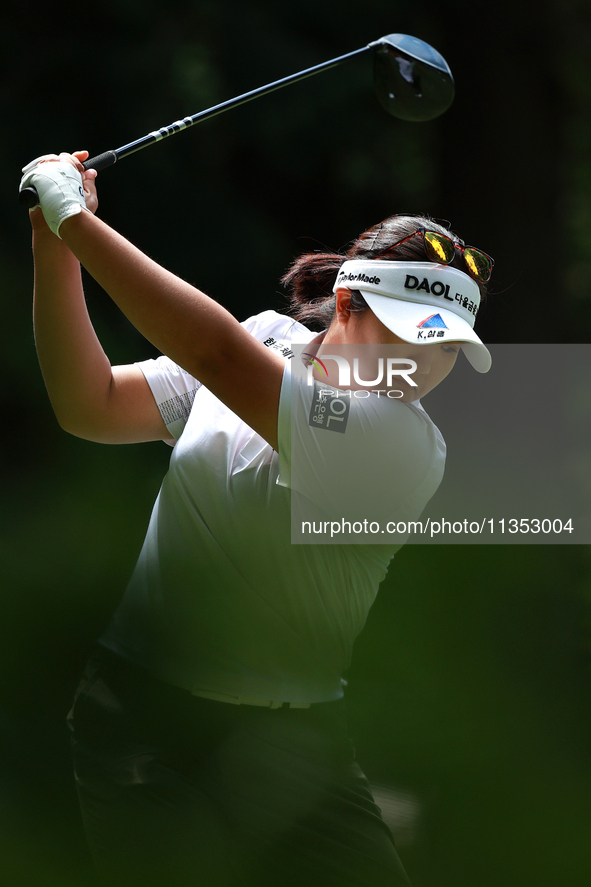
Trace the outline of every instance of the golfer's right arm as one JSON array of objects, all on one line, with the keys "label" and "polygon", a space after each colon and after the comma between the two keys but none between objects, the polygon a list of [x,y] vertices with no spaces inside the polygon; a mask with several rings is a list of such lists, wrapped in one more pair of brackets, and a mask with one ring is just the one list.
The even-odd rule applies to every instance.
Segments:
[{"label": "golfer's right arm", "polygon": [[34,281],[34,322],[36,347],[44,379],[54,412],[62,428],[75,435],[90,440],[107,443],[128,443],[169,438],[170,434],[166,429],[148,385],[140,369],[134,365],[112,367],[94,331],[86,306],[79,262],[64,242],[52,233],[45,222],[41,210],[31,212],[35,274]]}]

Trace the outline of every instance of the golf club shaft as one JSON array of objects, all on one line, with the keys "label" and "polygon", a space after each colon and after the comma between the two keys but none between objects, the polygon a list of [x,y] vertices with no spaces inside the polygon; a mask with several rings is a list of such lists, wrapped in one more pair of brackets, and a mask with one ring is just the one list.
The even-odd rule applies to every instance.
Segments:
[{"label": "golf club shaft", "polygon": [[[338,65],[371,49],[375,44],[371,43],[361,48],[258,88],[193,115],[186,117],[119,148],[108,151],[89,159],[83,163],[84,169],[95,169],[99,171],[113,164],[123,158],[167,137],[247,102],[281,88]],[[35,187],[29,187],[20,192],[19,201],[30,209],[38,204],[38,196]]]}]

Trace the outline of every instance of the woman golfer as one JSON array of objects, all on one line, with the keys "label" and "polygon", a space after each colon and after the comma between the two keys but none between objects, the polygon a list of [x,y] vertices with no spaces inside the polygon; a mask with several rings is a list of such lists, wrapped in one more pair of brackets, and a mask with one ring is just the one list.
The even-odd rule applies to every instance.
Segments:
[{"label": "woman golfer", "polygon": [[[89,844],[103,884],[145,887],[393,887],[409,883],[346,733],[342,679],[353,645],[401,537],[384,530],[417,518],[442,478],[445,446],[419,401],[451,371],[460,348],[479,372],[487,371],[491,357],[472,329],[493,261],[429,219],[396,215],[363,233],[345,254],[304,254],[283,279],[292,293],[292,318],[268,310],[241,323],[212,299],[159,266],[96,217],[95,172],[81,169],[86,152],[41,157],[26,168],[23,184],[36,186],[41,207],[33,212],[35,272],[35,335],[42,371],[57,419],[68,432],[95,441],[117,444],[164,439],[175,446],[131,582],[83,677],[70,715],[77,786]],[[163,357],[128,366],[111,367],[88,319],[81,283],[81,263]],[[303,538],[291,542],[292,498],[303,514]],[[359,349],[380,349],[382,376],[377,376]]]}]

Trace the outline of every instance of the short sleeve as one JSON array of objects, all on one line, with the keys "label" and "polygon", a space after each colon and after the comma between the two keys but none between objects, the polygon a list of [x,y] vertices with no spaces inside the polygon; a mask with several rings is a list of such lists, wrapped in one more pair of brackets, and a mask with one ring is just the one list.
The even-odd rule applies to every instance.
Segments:
[{"label": "short sleeve", "polygon": [[194,400],[201,383],[166,356],[162,356],[155,359],[143,361],[135,364],[140,368],[146,379],[154,397],[163,420],[173,439],[178,439],[182,433],[193,405]]},{"label": "short sleeve", "polygon": [[[149,385],[163,420],[171,435],[172,440],[166,442],[173,443],[181,436],[192,408],[197,393],[202,384],[168,357],[161,356],[155,359],[143,361],[136,364],[142,371]],[[299,335],[304,342],[313,336],[306,328],[292,319],[269,310],[248,318],[240,323],[253,337],[288,359],[291,355],[289,343],[294,335]]]}]

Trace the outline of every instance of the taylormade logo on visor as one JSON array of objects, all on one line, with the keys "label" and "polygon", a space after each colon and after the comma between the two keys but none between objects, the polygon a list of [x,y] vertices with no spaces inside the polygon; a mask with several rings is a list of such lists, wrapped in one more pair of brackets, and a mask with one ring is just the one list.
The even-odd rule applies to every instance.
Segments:
[{"label": "taylormade logo on visor", "polygon": [[381,282],[380,278],[376,276],[370,277],[363,273],[356,274],[343,272],[340,272],[338,276],[337,283],[338,285],[342,285],[346,282],[362,282],[379,285]]}]

